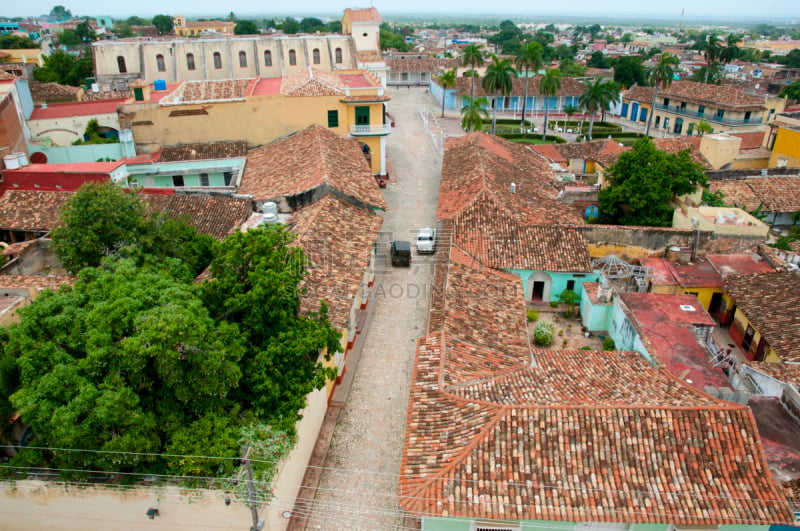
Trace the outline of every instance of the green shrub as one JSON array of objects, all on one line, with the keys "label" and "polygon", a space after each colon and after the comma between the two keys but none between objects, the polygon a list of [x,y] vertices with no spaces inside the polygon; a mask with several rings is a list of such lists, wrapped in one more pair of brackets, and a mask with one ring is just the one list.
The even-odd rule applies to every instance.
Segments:
[{"label": "green shrub", "polygon": [[580,350],[584,350],[589,351],[593,350],[592,347],[588,346],[583,346],[585,347],[581,347]]},{"label": "green shrub", "polygon": [[537,311],[532,309],[528,309],[527,312],[527,320],[530,324],[530,322],[534,322],[538,320],[539,316]]},{"label": "green shrub", "polygon": [[555,328],[553,323],[546,321],[539,321],[534,329],[534,341],[536,345],[543,346],[549,346],[552,342],[554,338],[554,332]]},{"label": "green shrub", "polygon": [[615,343],[613,339],[609,337],[605,337],[603,340],[603,350],[608,351],[616,350],[615,349]]},{"label": "green shrub", "polygon": [[564,347],[568,346],[568,340],[566,339],[564,339],[562,343],[562,344]]},{"label": "green shrub", "polygon": [[556,301],[551,301],[550,304],[551,308],[557,308],[559,303]]}]

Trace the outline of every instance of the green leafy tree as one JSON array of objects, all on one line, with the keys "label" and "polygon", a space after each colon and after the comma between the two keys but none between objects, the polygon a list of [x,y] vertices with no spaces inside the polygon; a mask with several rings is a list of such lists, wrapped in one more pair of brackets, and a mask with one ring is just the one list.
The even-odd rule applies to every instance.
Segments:
[{"label": "green leafy tree", "polygon": [[30,38],[17,35],[0,35],[0,49],[38,49],[39,45],[33,42]]},{"label": "green leafy tree", "polygon": [[491,134],[495,135],[496,129],[496,124],[497,110],[499,103],[497,97],[499,95],[506,96],[510,94],[513,88],[513,78],[516,77],[516,72],[510,59],[501,59],[494,54],[490,54],[491,62],[487,68],[485,75],[482,81],[482,87],[487,93],[494,94],[492,105],[493,109]]},{"label": "green leafy tree", "polygon": [[700,48],[706,61],[705,83],[708,83],[709,75],[717,61],[722,50],[722,45],[719,37],[715,34],[710,34],[701,44]]},{"label": "green leafy tree", "polygon": [[789,99],[800,100],[800,80],[796,80],[787,86],[780,92],[779,97],[788,97]]},{"label": "green leafy tree", "polygon": [[593,52],[587,64],[588,67],[605,69],[610,68],[611,64],[610,60],[606,56],[603,52],[598,50],[598,51]]},{"label": "green leafy tree", "polygon": [[699,186],[705,185],[706,179],[701,166],[692,160],[688,150],[675,154],[666,153],[657,149],[649,137],[642,137],[634,144],[633,149],[620,155],[617,161],[608,168],[606,174],[608,185],[599,192],[600,210],[604,222],[617,224],[662,227],[671,226],[673,209],[670,204],[676,197],[693,192]]},{"label": "green leafy tree", "polygon": [[476,67],[483,66],[484,62],[482,45],[474,43],[470,43],[462,50],[462,64],[470,66],[472,70],[471,75],[471,90],[470,97],[473,101],[475,99],[474,88],[476,73]]},{"label": "green leafy tree", "polygon": [[313,17],[307,17],[302,19],[300,23],[301,31],[305,33],[314,33],[318,31],[323,32],[328,31],[328,27],[321,19]]},{"label": "green leafy tree", "polygon": [[642,85],[646,85],[646,73],[642,62],[643,58],[640,56],[622,56],[617,61],[614,70],[614,81],[618,84],[624,87],[629,88],[635,84]]},{"label": "green leafy tree", "polygon": [[573,77],[573,78],[586,76],[587,72],[587,68],[570,57],[562,59],[559,63],[559,69],[561,72],[563,77]]},{"label": "green leafy tree", "polygon": [[680,63],[679,58],[665,51],[661,56],[658,61],[651,69],[649,73],[649,80],[654,88],[653,97],[645,131],[645,135],[649,135],[651,125],[655,111],[656,101],[659,88],[667,88],[671,85],[676,69]]},{"label": "green leafy tree", "polygon": [[624,43],[628,43],[633,42],[634,38],[634,37],[633,33],[627,32],[625,33],[624,33],[620,40]]},{"label": "green leafy tree", "polygon": [[697,133],[701,136],[712,133],[713,132],[713,128],[709,123],[702,119],[698,121],[696,128]]},{"label": "green leafy tree", "polygon": [[782,57],[777,58],[777,62],[784,65],[789,68],[800,68],[800,49],[793,49],[786,55]]},{"label": "green leafy tree", "polygon": [[43,82],[52,82],[76,86],[82,86],[86,78],[92,76],[93,70],[93,64],[92,53],[90,49],[85,49],[80,56],[76,58],[64,51],[58,50],[52,53],[48,56],[44,57],[44,66],[34,68],[34,79]]},{"label": "green leafy tree", "polygon": [[542,136],[543,142],[546,138],[549,119],[549,105],[548,98],[554,97],[561,88],[561,80],[562,76],[560,70],[556,68],[547,71],[540,81],[539,88],[540,95],[544,96],[544,105],[545,109],[544,124]]},{"label": "green leafy tree", "polygon": [[152,18],[152,25],[156,27],[160,35],[165,35],[171,33],[174,27],[173,17],[169,15],[165,15],[157,15]]},{"label": "green leafy tree", "polygon": [[445,108],[447,89],[453,88],[455,86],[456,78],[456,73],[455,69],[450,69],[441,73],[438,77],[438,82],[442,89],[442,111],[441,116],[444,117],[445,115]]},{"label": "green leafy tree", "polygon": [[253,35],[260,34],[260,31],[255,21],[251,20],[239,20],[236,24],[234,28],[234,35]]},{"label": "green leafy tree", "polygon": [[484,122],[489,116],[486,108],[489,103],[487,98],[483,97],[473,99],[468,96],[462,96],[461,121],[461,125],[463,129],[469,132],[482,130]]},{"label": "green leafy tree", "polygon": [[397,31],[387,23],[383,23],[380,27],[380,45],[382,50],[390,49],[395,49],[401,52],[410,50],[411,46],[405,39],[404,35]]},{"label": "green leafy tree", "polygon": [[300,22],[292,17],[287,17],[282,23],[278,25],[278,29],[282,30],[285,34],[295,34],[299,33],[301,29]]},{"label": "green leafy tree", "polygon": [[129,38],[135,36],[131,25],[123,23],[116,23],[113,28],[113,32],[120,38]]},{"label": "green leafy tree", "polygon": [[151,25],[151,20],[149,19],[137,16],[130,16],[125,20],[125,24],[132,26],[144,26]]},{"label": "green leafy tree", "polygon": [[119,142],[118,138],[107,138],[101,136],[99,126],[97,119],[91,119],[87,124],[83,138],[75,141],[72,145],[81,145],[98,144],[115,143]]},{"label": "green leafy tree", "polygon": [[575,314],[575,310],[576,306],[580,303],[580,296],[573,290],[568,289],[563,291],[559,295],[559,301],[567,306],[567,311],[565,316],[571,316]]},{"label": "green leafy tree", "polygon": [[529,74],[532,70],[535,74],[543,67],[542,50],[541,44],[535,41],[530,41],[524,45],[520,54],[515,59],[515,64],[517,71],[524,70],[524,90],[521,123],[521,128],[525,127],[527,101],[528,97],[529,78]]},{"label": "green leafy tree", "polygon": [[64,29],[61,33],[56,36],[57,41],[59,45],[66,46],[75,46],[80,45],[82,41],[75,31],[70,29]]},{"label": "green leafy tree", "polygon": [[702,191],[702,203],[705,205],[715,207],[721,207],[726,206],[724,199],[724,194],[719,190],[712,192],[707,188],[704,187]]},{"label": "green leafy tree", "polygon": [[738,44],[741,40],[741,36],[732,32],[727,37],[724,44],[721,48],[719,54],[719,58],[722,63],[728,64],[739,58],[741,49],[739,48]]},{"label": "green leafy tree", "polygon": [[71,10],[67,9],[62,5],[55,5],[51,10],[49,14],[50,19],[57,20],[63,20],[70,19],[72,16]]},{"label": "green leafy tree", "polygon": [[97,36],[89,23],[88,19],[84,19],[84,20],[76,25],[75,32],[76,36],[80,39],[81,42],[91,42],[97,40]]}]

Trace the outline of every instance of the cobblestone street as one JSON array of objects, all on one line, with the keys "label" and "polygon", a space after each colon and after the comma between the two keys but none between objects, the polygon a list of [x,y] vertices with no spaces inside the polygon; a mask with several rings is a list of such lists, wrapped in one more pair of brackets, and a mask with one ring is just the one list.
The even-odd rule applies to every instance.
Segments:
[{"label": "cobblestone street", "polygon": [[[401,460],[408,396],[416,341],[425,331],[434,257],[418,255],[413,251],[411,268],[379,268],[371,303],[372,313],[351,385],[345,396],[341,389],[334,396],[333,406],[341,409],[315,499],[306,501],[307,530],[402,529],[404,524],[397,500],[397,476]],[[396,239],[414,242],[417,229],[434,225],[441,165],[442,127],[428,110],[436,104],[423,88],[392,90],[388,110],[396,124],[387,140],[391,179],[384,195],[389,206],[383,227],[384,241]]]}]

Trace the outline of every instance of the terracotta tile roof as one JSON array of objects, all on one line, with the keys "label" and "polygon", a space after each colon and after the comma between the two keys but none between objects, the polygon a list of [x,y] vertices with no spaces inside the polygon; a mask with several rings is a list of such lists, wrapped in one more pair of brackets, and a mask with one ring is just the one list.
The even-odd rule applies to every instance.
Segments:
[{"label": "terracotta tile roof", "polygon": [[549,225],[547,226],[529,226],[513,230],[503,234],[498,233],[488,241],[487,266],[502,269],[517,269],[540,270],[556,272],[592,272],[592,267],[588,249],[588,243],[579,229]]},{"label": "terracotta tile roof", "polygon": [[751,368],[797,388],[800,388],[800,364],[794,363],[776,363],[752,362],[748,364]]},{"label": "terracotta tile roof", "polygon": [[727,133],[731,136],[737,137],[742,139],[740,150],[758,149],[762,147],[762,143],[766,132],[760,132],[738,133]]},{"label": "terracotta tile roof", "polygon": [[765,210],[772,212],[794,212],[800,210],[800,177],[757,177],[745,180],[758,198],[763,201]]},{"label": "terracotta tile roof", "polygon": [[[586,92],[587,88],[584,84],[572,78],[564,77],[561,81],[561,89],[557,91],[556,96],[579,96]],[[455,89],[462,94],[470,95],[471,90],[471,78],[467,77],[456,77]],[[529,78],[528,87],[528,96],[539,96],[539,83],[544,76],[538,75]],[[524,95],[524,77],[513,78],[513,88],[510,95],[519,97]],[[482,78],[475,78],[475,93],[476,97],[486,96],[491,97],[495,95],[486,93],[481,86]]]},{"label": "terracotta tile roof", "polygon": [[349,8],[344,11],[349,14],[350,20],[352,22],[382,22],[382,18],[376,8],[358,9],[349,9]]},{"label": "terracotta tile roof", "polygon": [[73,285],[78,277],[61,276],[55,275],[0,275],[0,288],[11,289],[35,289],[40,290],[49,289],[55,291],[63,285]]},{"label": "terracotta tile roof", "polygon": [[186,27],[195,28],[214,28],[222,26],[229,27],[234,27],[237,23],[230,21],[223,21],[217,20],[205,21],[185,20]]},{"label": "terracotta tile roof", "polygon": [[223,142],[201,143],[164,146],[161,149],[158,160],[160,162],[167,162],[197,160],[208,160],[245,157],[247,152],[247,141],[221,141]]},{"label": "terracotta tile roof", "polygon": [[729,277],[725,280],[724,290],[742,312],[783,361],[800,362],[800,354],[797,347],[800,342],[800,273],[792,272],[777,272],[773,273]]},{"label": "terracotta tile roof", "polygon": [[345,94],[345,86],[341,79],[336,75],[332,73],[309,68],[296,74],[283,78],[280,89],[280,93],[285,96],[339,96]]},{"label": "terracotta tile roof", "polygon": [[720,274],[724,278],[735,275],[744,275],[760,273],[769,273],[774,271],[773,267],[759,255],[744,254],[718,255],[707,254],[706,258]]},{"label": "terracotta tile roof", "polygon": [[750,409],[740,405],[716,400],[677,381],[664,370],[652,367],[634,352],[530,351],[519,278],[483,267],[453,247],[446,283],[435,295],[431,306],[443,309],[441,324],[419,341],[412,381],[399,489],[401,507],[414,514],[495,519],[697,524],[790,522],[793,516],[768,468]]},{"label": "terracotta tile roof", "polygon": [[298,133],[248,152],[247,161],[239,190],[241,194],[251,195],[257,200],[268,200],[297,195],[322,187],[334,189],[356,200],[385,210],[386,204],[367,163],[357,141],[340,137],[335,133],[319,125],[314,125]]},{"label": "terracotta tile roof", "polygon": [[667,137],[663,138],[654,138],[653,142],[657,148],[668,153],[675,154],[688,149],[691,157],[693,161],[700,164],[706,169],[710,169],[711,165],[704,155],[699,151],[701,141],[701,137],[697,136],[690,137],[689,136],[671,138]]},{"label": "terracotta tile roof", "polygon": [[390,71],[395,73],[410,72],[417,72],[436,73],[447,69],[456,68],[459,64],[457,59],[443,59],[431,57],[425,58],[391,58],[385,60],[386,64]]},{"label": "terracotta tile roof", "polygon": [[91,101],[59,103],[55,103],[45,107],[35,107],[31,115],[30,120],[35,120],[65,118],[76,116],[91,116],[103,114],[116,114],[118,106],[126,102],[122,99],[115,100]]},{"label": "terracotta tile roof", "polygon": [[45,191],[33,190],[22,190],[8,189],[0,198],[0,228],[8,230],[44,231],[50,230],[58,225],[60,208],[72,197],[72,192]]},{"label": "terracotta tile roof", "polygon": [[751,211],[762,205],[766,212],[792,212],[800,210],[800,177],[776,177],[754,177],[743,180],[729,181],[710,181],[710,190],[723,192],[725,204],[731,204]]},{"label": "terracotta tile roof", "polygon": [[709,188],[711,192],[721,192],[723,195],[723,200],[726,205],[736,206],[749,211],[755,210],[762,202],[745,180],[727,180],[725,181],[709,181]]},{"label": "terracotta tile roof", "polygon": [[257,81],[253,79],[227,79],[225,80],[203,80],[185,81],[174,91],[159,100],[161,105],[170,105],[189,104],[193,102],[218,101],[243,99],[247,96],[252,85]]},{"label": "terracotta tile roof", "polygon": [[289,231],[297,235],[297,243],[303,249],[308,263],[307,273],[300,287],[306,291],[301,297],[301,309],[309,312],[318,311],[321,299],[329,304],[329,317],[334,327],[343,328],[347,326],[353,302],[357,299],[364,273],[368,265],[383,219],[379,216],[330,194],[312,204],[304,207],[293,214],[287,224]]},{"label": "terracotta tile roof", "polygon": [[39,240],[28,240],[9,244],[3,248],[0,254],[7,256],[12,256],[24,254],[27,250],[29,248],[35,245],[38,245]]},{"label": "terracotta tile roof", "polygon": [[540,144],[538,145],[532,145],[531,149],[542,156],[551,161],[557,163],[568,163],[568,160],[559,149],[557,149],[555,144]]},{"label": "terracotta tile roof", "polygon": [[[476,132],[459,138],[448,139],[443,160],[437,219],[452,219],[464,211],[457,222],[467,227],[471,224],[484,227],[495,226],[501,221],[490,218],[500,210],[505,210],[504,217],[515,221],[517,226],[535,224],[583,225],[583,220],[579,214],[556,200],[555,176],[546,160],[525,146],[480,132]],[[511,183],[515,183],[515,193],[511,192]]]},{"label": "terracotta tile roof", "polygon": [[560,153],[567,160],[577,159],[597,161],[606,156],[612,155],[616,158],[621,153],[627,150],[619,144],[611,139],[609,139],[586,142],[577,142],[562,144],[553,144],[552,147]]},{"label": "terracotta tile roof", "polygon": [[[674,81],[669,88],[658,90],[658,97],[672,98],[712,105],[716,108],[721,108],[744,111],[749,110],[765,110],[764,99],[752,96],[731,85],[713,85],[690,81]],[[636,85],[623,94],[625,98],[650,104],[652,102],[653,88]]]},{"label": "terracotta tile roof", "polygon": [[378,51],[372,50],[367,50],[363,51],[357,51],[357,58],[358,62],[362,63],[381,62],[383,61],[382,55]]},{"label": "terracotta tile roof", "polygon": [[61,100],[74,101],[81,89],[79,87],[75,87],[53,83],[44,83],[36,81],[30,81],[29,85],[32,97],[35,102],[43,102]]},{"label": "terracotta tile roof", "polygon": [[207,234],[219,240],[223,239],[229,234],[235,230],[249,217],[253,210],[252,203],[250,199],[238,198],[225,194],[203,193],[176,193],[172,195],[141,195],[150,214],[162,210],[169,218],[176,219],[183,218],[200,233]]}]

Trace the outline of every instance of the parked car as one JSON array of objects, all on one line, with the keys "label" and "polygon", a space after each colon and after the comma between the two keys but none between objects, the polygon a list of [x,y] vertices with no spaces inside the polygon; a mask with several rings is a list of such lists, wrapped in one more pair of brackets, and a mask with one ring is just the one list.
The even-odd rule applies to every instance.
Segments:
[{"label": "parked car", "polygon": [[420,254],[431,254],[435,252],[436,248],[436,228],[421,228],[417,237],[417,252]]},{"label": "parked car", "polygon": [[394,266],[410,266],[411,258],[411,244],[407,241],[392,241],[390,247],[390,254],[391,264]]}]

